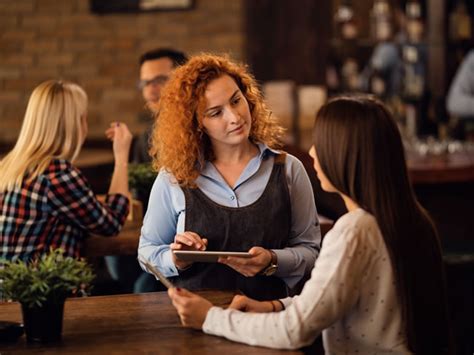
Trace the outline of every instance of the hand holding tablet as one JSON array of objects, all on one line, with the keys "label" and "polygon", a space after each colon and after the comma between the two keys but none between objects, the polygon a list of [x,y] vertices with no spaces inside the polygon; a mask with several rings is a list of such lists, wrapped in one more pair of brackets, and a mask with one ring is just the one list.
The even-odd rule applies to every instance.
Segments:
[{"label": "hand holding tablet", "polygon": [[184,269],[190,266],[193,261],[189,261],[181,259],[178,259],[174,253],[174,251],[202,251],[206,250],[207,244],[208,242],[206,238],[201,238],[197,233],[186,231],[186,232],[175,234],[174,242],[170,244],[170,248],[172,252],[172,258],[174,263],[178,269]]}]

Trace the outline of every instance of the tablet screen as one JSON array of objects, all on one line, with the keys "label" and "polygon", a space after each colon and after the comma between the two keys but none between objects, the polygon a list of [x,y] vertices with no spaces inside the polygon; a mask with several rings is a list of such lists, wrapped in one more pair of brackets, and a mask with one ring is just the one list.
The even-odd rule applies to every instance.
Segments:
[{"label": "tablet screen", "polygon": [[177,258],[184,261],[201,262],[217,262],[218,258],[222,256],[223,257],[228,256],[248,258],[252,257],[251,253],[245,252],[241,252],[219,251],[182,251],[176,250],[172,252],[177,256]]}]

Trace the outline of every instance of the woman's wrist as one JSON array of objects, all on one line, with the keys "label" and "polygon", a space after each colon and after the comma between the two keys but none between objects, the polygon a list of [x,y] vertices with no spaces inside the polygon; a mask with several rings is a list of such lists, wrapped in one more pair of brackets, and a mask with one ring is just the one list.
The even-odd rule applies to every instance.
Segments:
[{"label": "woman's wrist", "polygon": [[272,301],[268,301],[271,305],[272,309],[271,312],[279,312],[285,309],[285,307],[283,303],[279,300],[270,300]]},{"label": "woman's wrist", "polygon": [[276,304],[277,302],[277,307],[278,311],[282,311],[285,310],[286,307],[285,306],[283,302],[279,299],[275,300]]},{"label": "woman's wrist", "polygon": [[128,160],[118,159],[116,161],[115,159],[115,164],[113,165],[117,168],[128,168]]},{"label": "woman's wrist", "polygon": [[190,267],[191,269],[192,263],[181,265],[179,265],[179,264],[175,262],[175,266],[178,272],[183,272],[189,269]]}]

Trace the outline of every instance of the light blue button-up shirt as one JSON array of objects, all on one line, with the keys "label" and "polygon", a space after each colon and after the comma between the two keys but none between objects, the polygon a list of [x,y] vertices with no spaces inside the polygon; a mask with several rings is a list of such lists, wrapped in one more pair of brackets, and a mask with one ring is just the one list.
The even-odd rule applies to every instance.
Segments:
[{"label": "light blue button-up shirt", "polygon": [[[282,278],[290,288],[296,285],[313,267],[320,248],[321,235],[313,193],[309,178],[301,162],[293,156],[288,154],[286,159],[285,170],[290,196],[292,216],[291,229],[286,248],[274,250],[278,258],[278,269],[275,275]],[[184,232],[185,222],[185,195],[171,174],[161,170],[153,185],[147,210],[141,231],[138,254],[148,260],[166,276],[177,276],[178,272],[173,262],[169,245],[173,242],[176,234]],[[211,162],[207,162],[196,181],[198,188],[213,201],[221,205],[229,207],[242,207],[252,204],[261,196],[269,180],[272,170],[276,152],[263,144],[258,145],[260,153],[250,161],[237,181],[233,189],[229,186]]]}]

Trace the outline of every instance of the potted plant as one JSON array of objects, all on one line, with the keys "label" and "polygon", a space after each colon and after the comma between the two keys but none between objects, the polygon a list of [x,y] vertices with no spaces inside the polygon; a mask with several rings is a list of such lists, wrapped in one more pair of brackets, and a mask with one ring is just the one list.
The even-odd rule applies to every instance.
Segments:
[{"label": "potted plant", "polygon": [[67,296],[86,291],[87,287],[94,277],[91,267],[83,260],[64,256],[63,249],[56,249],[38,258],[26,263],[20,260],[2,262],[3,266],[0,269],[0,278],[3,282],[1,292],[4,298],[15,300],[21,303],[24,326],[28,342],[46,342],[57,341],[61,339],[64,303]]},{"label": "potted plant", "polygon": [[137,200],[141,201],[143,206],[143,210],[146,211],[147,204],[151,189],[157,175],[156,170],[155,172],[150,163],[137,163],[133,164],[130,164],[128,170],[129,186],[134,196]]}]

